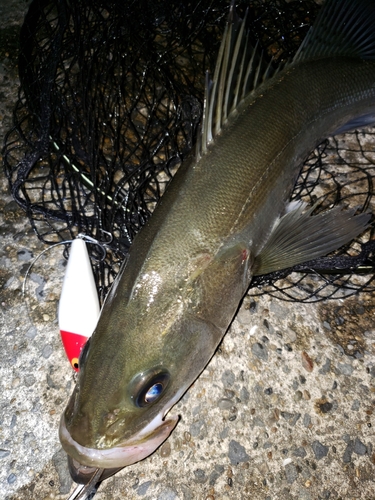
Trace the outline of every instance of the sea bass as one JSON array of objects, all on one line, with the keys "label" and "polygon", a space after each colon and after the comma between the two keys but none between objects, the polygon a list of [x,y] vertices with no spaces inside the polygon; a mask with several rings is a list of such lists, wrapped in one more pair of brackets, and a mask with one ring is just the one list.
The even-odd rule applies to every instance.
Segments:
[{"label": "sea bass", "polygon": [[60,439],[69,457],[71,473],[75,481],[85,483],[102,469],[101,479],[148,456],[168,437],[179,419],[169,411],[204,369],[224,335],[254,275],[284,268],[327,254],[358,235],[367,227],[370,216],[336,208],[313,216],[314,206],[306,211],[302,205],[290,206],[287,202],[303,161],[311,150],[326,136],[358,126],[375,123],[375,3],[371,0],[328,0],[293,61],[275,72],[270,65],[265,68],[258,50],[248,47],[243,22],[232,18],[225,31],[211,88],[207,93],[200,142],[196,156],[183,163],[148,222],[138,234],[105,302],[94,334],[81,353],[79,379],[61,420]]}]

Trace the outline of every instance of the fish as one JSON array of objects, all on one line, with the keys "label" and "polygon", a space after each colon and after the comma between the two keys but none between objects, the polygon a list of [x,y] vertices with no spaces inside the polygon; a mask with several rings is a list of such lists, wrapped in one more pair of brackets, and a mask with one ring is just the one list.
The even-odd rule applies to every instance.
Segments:
[{"label": "fish", "polygon": [[166,440],[177,424],[179,418],[172,409],[210,361],[227,330],[254,276],[285,268],[328,254],[359,235],[369,226],[371,215],[337,207],[315,214],[316,208],[287,202],[302,164],[313,148],[329,135],[375,123],[375,4],[368,0],[327,0],[293,60],[281,67],[266,63],[259,49],[249,46],[244,20],[237,19],[233,7],[224,33],[212,82],[207,82],[202,124],[196,153],[183,162],[149,220],[137,235],[102,308],[96,329],[80,354],[78,380],[60,422],[60,441],[68,456],[69,470],[74,481],[85,484],[99,477],[102,481],[122,468],[148,457]]}]

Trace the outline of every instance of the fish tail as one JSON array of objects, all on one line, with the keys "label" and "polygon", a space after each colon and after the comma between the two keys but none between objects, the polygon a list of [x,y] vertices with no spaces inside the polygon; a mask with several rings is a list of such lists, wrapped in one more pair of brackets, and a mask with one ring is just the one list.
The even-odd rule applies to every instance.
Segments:
[{"label": "fish tail", "polygon": [[375,4],[374,0],[327,0],[324,6],[321,10],[315,22],[300,47],[293,60],[293,63],[314,59],[341,56],[354,57],[366,60],[375,60]]}]

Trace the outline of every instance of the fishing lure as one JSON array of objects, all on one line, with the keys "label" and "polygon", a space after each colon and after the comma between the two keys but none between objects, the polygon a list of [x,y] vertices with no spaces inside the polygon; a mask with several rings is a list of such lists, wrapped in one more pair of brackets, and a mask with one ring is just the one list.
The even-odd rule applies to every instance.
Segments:
[{"label": "fishing lure", "polygon": [[100,307],[95,283],[90,260],[85,241],[83,236],[77,238],[72,242],[68,261],[60,298],[58,314],[58,320],[61,337],[66,354],[74,370],[79,372],[79,357],[81,351],[88,339],[92,334],[96,326],[100,311]]}]

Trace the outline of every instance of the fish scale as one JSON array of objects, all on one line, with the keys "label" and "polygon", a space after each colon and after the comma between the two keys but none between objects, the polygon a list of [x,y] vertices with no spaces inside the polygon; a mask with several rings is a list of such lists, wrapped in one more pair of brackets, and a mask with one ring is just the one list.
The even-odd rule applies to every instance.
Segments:
[{"label": "fish scale", "polygon": [[[259,228],[258,231],[267,233],[285,205],[303,160],[325,135],[333,133],[349,115],[363,113],[374,103],[375,95],[374,83],[375,63],[328,59],[315,61],[290,70],[286,75],[277,75],[276,82],[270,82],[268,89],[262,89],[262,96],[251,96],[251,101],[236,120],[216,138],[207,155],[202,158],[198,164],[187,164],[185,168],[188,172],[181,191],[172,194],[174,202],[169,201],[167,192],[163,201],[169,207],[167,214],[156,213],[149,223],[158,225],[158,234],[147,255],[156,255],[161,268],[208,249],[214,252],[219,249],[227,238],[246,229],[250,233],[251,220],[259,216],[259,207],[270,199],[271,203],[268,228]],[[273,189],[279,190],[282,185],[278,206],[274,206]],[[307,83],[312,81],[313,77],[320,83],[309,89],[309,99],[306,90]],[[266,235],[256,234],[260,248]],[[133,252],[137,252],[143,242],[134,242]],[[193,236],[197,233],[202,236],[202,242]],[[152,265],[147,259],[145,270]],[[276,115],[270,113],[277,106]],[[345,69],[346,79],[341,78]]]}]

